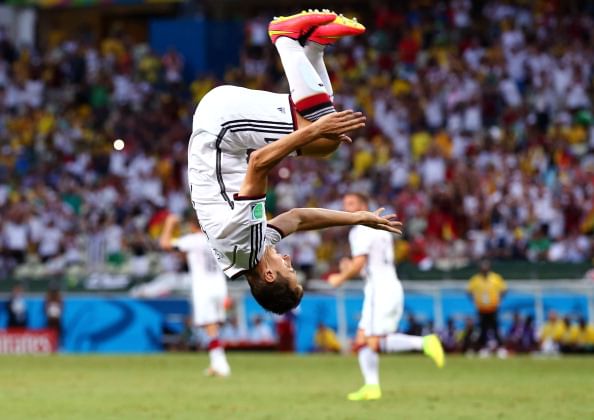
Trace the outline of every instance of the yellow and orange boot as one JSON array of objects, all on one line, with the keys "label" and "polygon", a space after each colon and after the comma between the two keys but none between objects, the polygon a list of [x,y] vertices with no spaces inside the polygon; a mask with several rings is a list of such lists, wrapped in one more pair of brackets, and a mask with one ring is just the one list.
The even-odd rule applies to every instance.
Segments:
[{"label": "yellow and orange boot", "polygon": [[298,40],[305,38],[314,30],[319,26],[328,24],[336,19],[337,15],[327,10],[320,11],[311,9],[297,14],[285,17],[276,17],[269,23],[268,34],[274,44],[278,38],[283,36]]},{"label": "yellow and orange boot", "polygon": [[342,15],[338,15],[332,22],[315,28],[315,29],[308,38],[309,41],[312,41],[322,45],[327,45],[335,43],[339,39],[345,36],[356,36],[364,33],[366,29],[363,25],[358,22],[356,18],[347,18]]}]

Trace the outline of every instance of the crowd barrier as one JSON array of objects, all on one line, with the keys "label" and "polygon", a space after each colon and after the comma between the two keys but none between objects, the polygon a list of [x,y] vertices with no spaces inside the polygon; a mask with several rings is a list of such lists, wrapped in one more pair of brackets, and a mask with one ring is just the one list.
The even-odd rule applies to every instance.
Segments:
[{"label": "crowd barrier", "polygon": [[[163,350],[163,338],[165,334],[181,330],[185,319],[191,310],[187,297],[151,299],[138,299],[125,296],[108,297],[67,295],[64,299],[60,350],[64,352],[108,352],[112,353],[141,352],[158,352]],[[345,346],[356,330],[363,299],[362,284],[357,282],[336,291],[331,289],[323,282],[312,282],[313,291],[307,292],[301,304],[295,313],[295,347],[298,352],[312,351],[315,332],[321,324],[334,329]],[[501,328],[508,329],[514,312],[535,317],[537,325],[541,325],[548,311],[553,310],[573,318],[584,317],[592,323],[594,319],[594,285],[590,283],[568,282],[516,282],[510,285],[510,290],[504,299],[500,310]],[[407,330],[409,313],[426,326],[430,324],[439,330],[450,317],[460,328],[466,317],[475,315],[474,306],[464,292],[464,282],[405,282],[405,314],[399,326],[401,330]],[[248,330],[255,317],[259,315],[273,327],[278,318],[267,313],[257,305],[242,282],[231,285],[230,290],[236,302],[236,313],[240,327]],[[31,296],[26,299],[28,318],[27,327],[32,330],[39,330],[47,327],[42,296]],[[0,329],[6,328],[7,319],[5,294],[0,300]]]}]

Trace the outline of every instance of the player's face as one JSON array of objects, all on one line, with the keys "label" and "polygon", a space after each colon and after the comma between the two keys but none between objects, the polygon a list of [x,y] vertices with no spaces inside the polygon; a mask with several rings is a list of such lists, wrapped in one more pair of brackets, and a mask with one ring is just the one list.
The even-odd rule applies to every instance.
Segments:
[{"label": "player's face", "polygon": [[355,195],[346,195],[343,199],[343,207],[345,211],[350,212],[355,212],[359,211],[366,210],[365,205],[360,198]]},{"label": "player's face", "polygon": [[297,286],[296,272],[292,265],[291,257],[287,255],[282,255],[277,252],[275,248],[271,248],[273,249],[272,255],[272,264],[274,269],[279,273],[281,277],[289,279],[293,286]]}]

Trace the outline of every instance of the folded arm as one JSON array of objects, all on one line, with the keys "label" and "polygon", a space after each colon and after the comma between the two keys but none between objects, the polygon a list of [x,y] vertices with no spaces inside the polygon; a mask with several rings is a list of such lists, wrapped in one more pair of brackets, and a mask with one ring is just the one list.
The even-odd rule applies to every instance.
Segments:
[{"label": "folded arm", "polygon": [[263,147],[251,153],[245,178],[239,190],[239,196],[258,196],[266,193],[268,173],[283,159],[299,149],[320,138],[334,136],[338,142],[351,140],[343,134],[365,126],[365,118],[362,114],[351,111],[344,111],[327,115],[315,122]]}]

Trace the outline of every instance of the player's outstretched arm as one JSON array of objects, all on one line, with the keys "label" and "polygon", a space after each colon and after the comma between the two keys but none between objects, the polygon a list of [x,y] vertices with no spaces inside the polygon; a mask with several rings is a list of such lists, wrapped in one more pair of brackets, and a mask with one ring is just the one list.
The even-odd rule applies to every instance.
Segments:
[{"label": "player's outstretched arm", "polygon": [[173,231],[180,221],[177,215],[170,213],[167,217],[164,223],[163,229],[159,239],[159,244],[162,249],[167,250],[171,250],[173,247]]},{"label": "player's outstretched arm", "polygon": [[339,226],[364,225],[375,229],[384,230],[398,235],[402,234],[402,223],[398,221],[395,214],[382,216],[383,208],[378,209],[374,212],[366,211],[350,212],[331,210],[319,208],[297,208],[281,214],[270,220],[269,223],[280,229],[286,236],[298,231],[315,230]]},{"label": "player's outstretched arm", "polygon": [[361,113],[348,110],[327,115],[321,118],[312,124],[296,131],[251,153],[245,178],[238,195],[245,196],[258,196],[266,193],[268,173],[283,159],[300,148],[321,137],[334,136],[339,141],[351,141],[345,134],[365,126],[365,118]]}]

